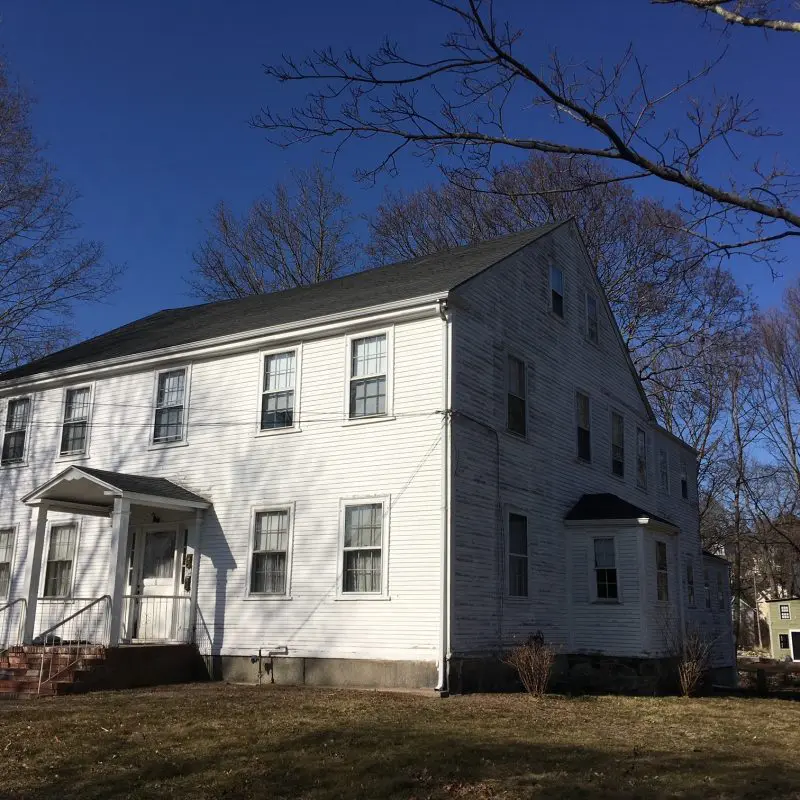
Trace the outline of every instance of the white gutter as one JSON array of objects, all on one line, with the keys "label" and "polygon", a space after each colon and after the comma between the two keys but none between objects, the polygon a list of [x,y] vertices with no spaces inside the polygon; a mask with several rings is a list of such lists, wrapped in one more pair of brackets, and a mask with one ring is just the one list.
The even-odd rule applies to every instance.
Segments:
[{"label": "white gutter", "polygon": [[170,360],[196,358],[224,355],[250,350],[281,341],[324,337],[350,327],[355,323],[368,325],[396,321],[439,312],[439,302],[447,297],[447,291],[358,309],[216,337],[135,354],[107,359],[39,373],[19,378],[0,381],[0,395],[6,395],[25,387],[43,388],[66,379],[77,380],[90,376],[101,377],[132,369],[146,368]]},{"label": "white gutter", "polygon": [[442,401],[443,407],[442,450],[441,505],[442,513],[441,530],[442,538],[440,550],[440,631],[438,678],[436,690],[444,697],[449,693],[448,680],[448,664],[450,657],[450,592],[451,496],[451,410],[452,390],[451,381],[452,333],[451,312],[448,308],[446,300],[441,300],[439,306],[440,315],[443,321],[442,336]]}]

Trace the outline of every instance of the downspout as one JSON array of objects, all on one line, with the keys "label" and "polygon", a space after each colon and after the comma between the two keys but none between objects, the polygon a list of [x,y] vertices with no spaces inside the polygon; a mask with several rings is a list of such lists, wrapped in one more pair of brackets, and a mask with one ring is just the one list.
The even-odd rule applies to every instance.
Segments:
[{"label": "downspout", "polygon": [[451,505],[451,400],[452,396],[450,367],[452,355],[452,335],[451,316],[446,300],[439,300],[439,313],[443,322],[442,335],[442,413],[443,417],[442,438],[441,515],[440,580],[440,632],[438,678],[436,690],[443,698],[449,695],[448,678],[450,616],[450,589]]}]

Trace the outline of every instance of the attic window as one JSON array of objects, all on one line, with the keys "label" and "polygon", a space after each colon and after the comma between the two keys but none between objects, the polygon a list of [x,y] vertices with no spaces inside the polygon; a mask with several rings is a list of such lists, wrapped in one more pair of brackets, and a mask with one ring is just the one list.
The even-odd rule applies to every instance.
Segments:
[{"label": "attic window", "polygon": [[564,317],[564,278],[563,271],[555,266],[551,266],[550,271],[551,305],[551,309],[553,313],[562,318]]}]

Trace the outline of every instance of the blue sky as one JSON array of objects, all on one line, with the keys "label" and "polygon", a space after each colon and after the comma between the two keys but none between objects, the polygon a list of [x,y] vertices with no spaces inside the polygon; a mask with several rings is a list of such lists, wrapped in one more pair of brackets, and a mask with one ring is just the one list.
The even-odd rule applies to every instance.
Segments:
[{"label": "blue sky", "polygon": [[[261,64],[278,60],[282,51],[300,57],[316,47],[371,49],[385,34],[420,51],[443,29],[443,14],[422,0],[393,3],[359,0],[278,2],[185,0],[104,3],[99,0],[20,0],[0,5],[0,43],[16,75],[38,100],[32,116],[35,132],[49,147],[48,157],[83,196],[75,210],[86,236],[104,241],[110,258],[128,267],[119,291],[105,305],[79,308],[75,322],[82,335],[91,335],[160,309],[192,303],[185,281],[208,212],[221,198],[240,210],[295,168],[325,157],[314,145],[282,150],[265,142],[263,134],[249,127],[246,120],[264,104],[285,108],[302,100],[303,86],[278,86],[264,77]],[[575,59],[614,58],[632,40],[657,82],[684,75],[683,56],[699,60],[720,50],[720,39],[701,29],[698,15],[637,0],[618,0],[612,5],[591,1],[510,3],[514,21],[526,31],[525,46],[534,64],[544,61],[546,48],[554,46]],[[786,84],[773,76],[798,74],[800,57],[790,41],[751,32],[737,32],[717,81],[746,95],[756,95],[766,118],[786,133],[781,139],[768,141],[767,147],[793,159],[800,130],[800,107],[788,100]],[[370,211],[379,202],[384,186],[411,188],[438,179],[438,172],[415,159],[407,161],[399,178],[371,188],[352,182],[352,171],[365,163],[365,149],[349,148],[336,162],[336,174],[344,190],[352,196],[356,214]],[[786,284],[800,277],[800,251],[786,248],[781,280],[773,281],[764,267],[745,262],[732,264],[738,279],[752,285],[762,304],[775,304]],[[640,189],[670,201],[674,196],[662,186],[652,182]],[[521,108],[513,121],[521,127],[527,121]]]}]

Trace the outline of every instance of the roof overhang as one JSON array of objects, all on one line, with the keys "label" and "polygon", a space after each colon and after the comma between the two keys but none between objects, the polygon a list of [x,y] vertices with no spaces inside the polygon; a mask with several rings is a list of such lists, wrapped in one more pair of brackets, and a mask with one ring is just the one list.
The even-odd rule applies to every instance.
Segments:
[{"label": "roof overhang", "polygon": [[135,505],[178,510],[205,510],[212,504],[200,496],[194,495],[168,480],[162,479],[165,486],[173,486],[187,497],[172,497],[158,493],[145,493],[132,491],[115,484],[114,479],[102,479],[77,466],[70,466],[23,497],[21,502],[34,507],[46,504],[49,510],[106,517],[112,513],[115,499],[124,499]]}]

